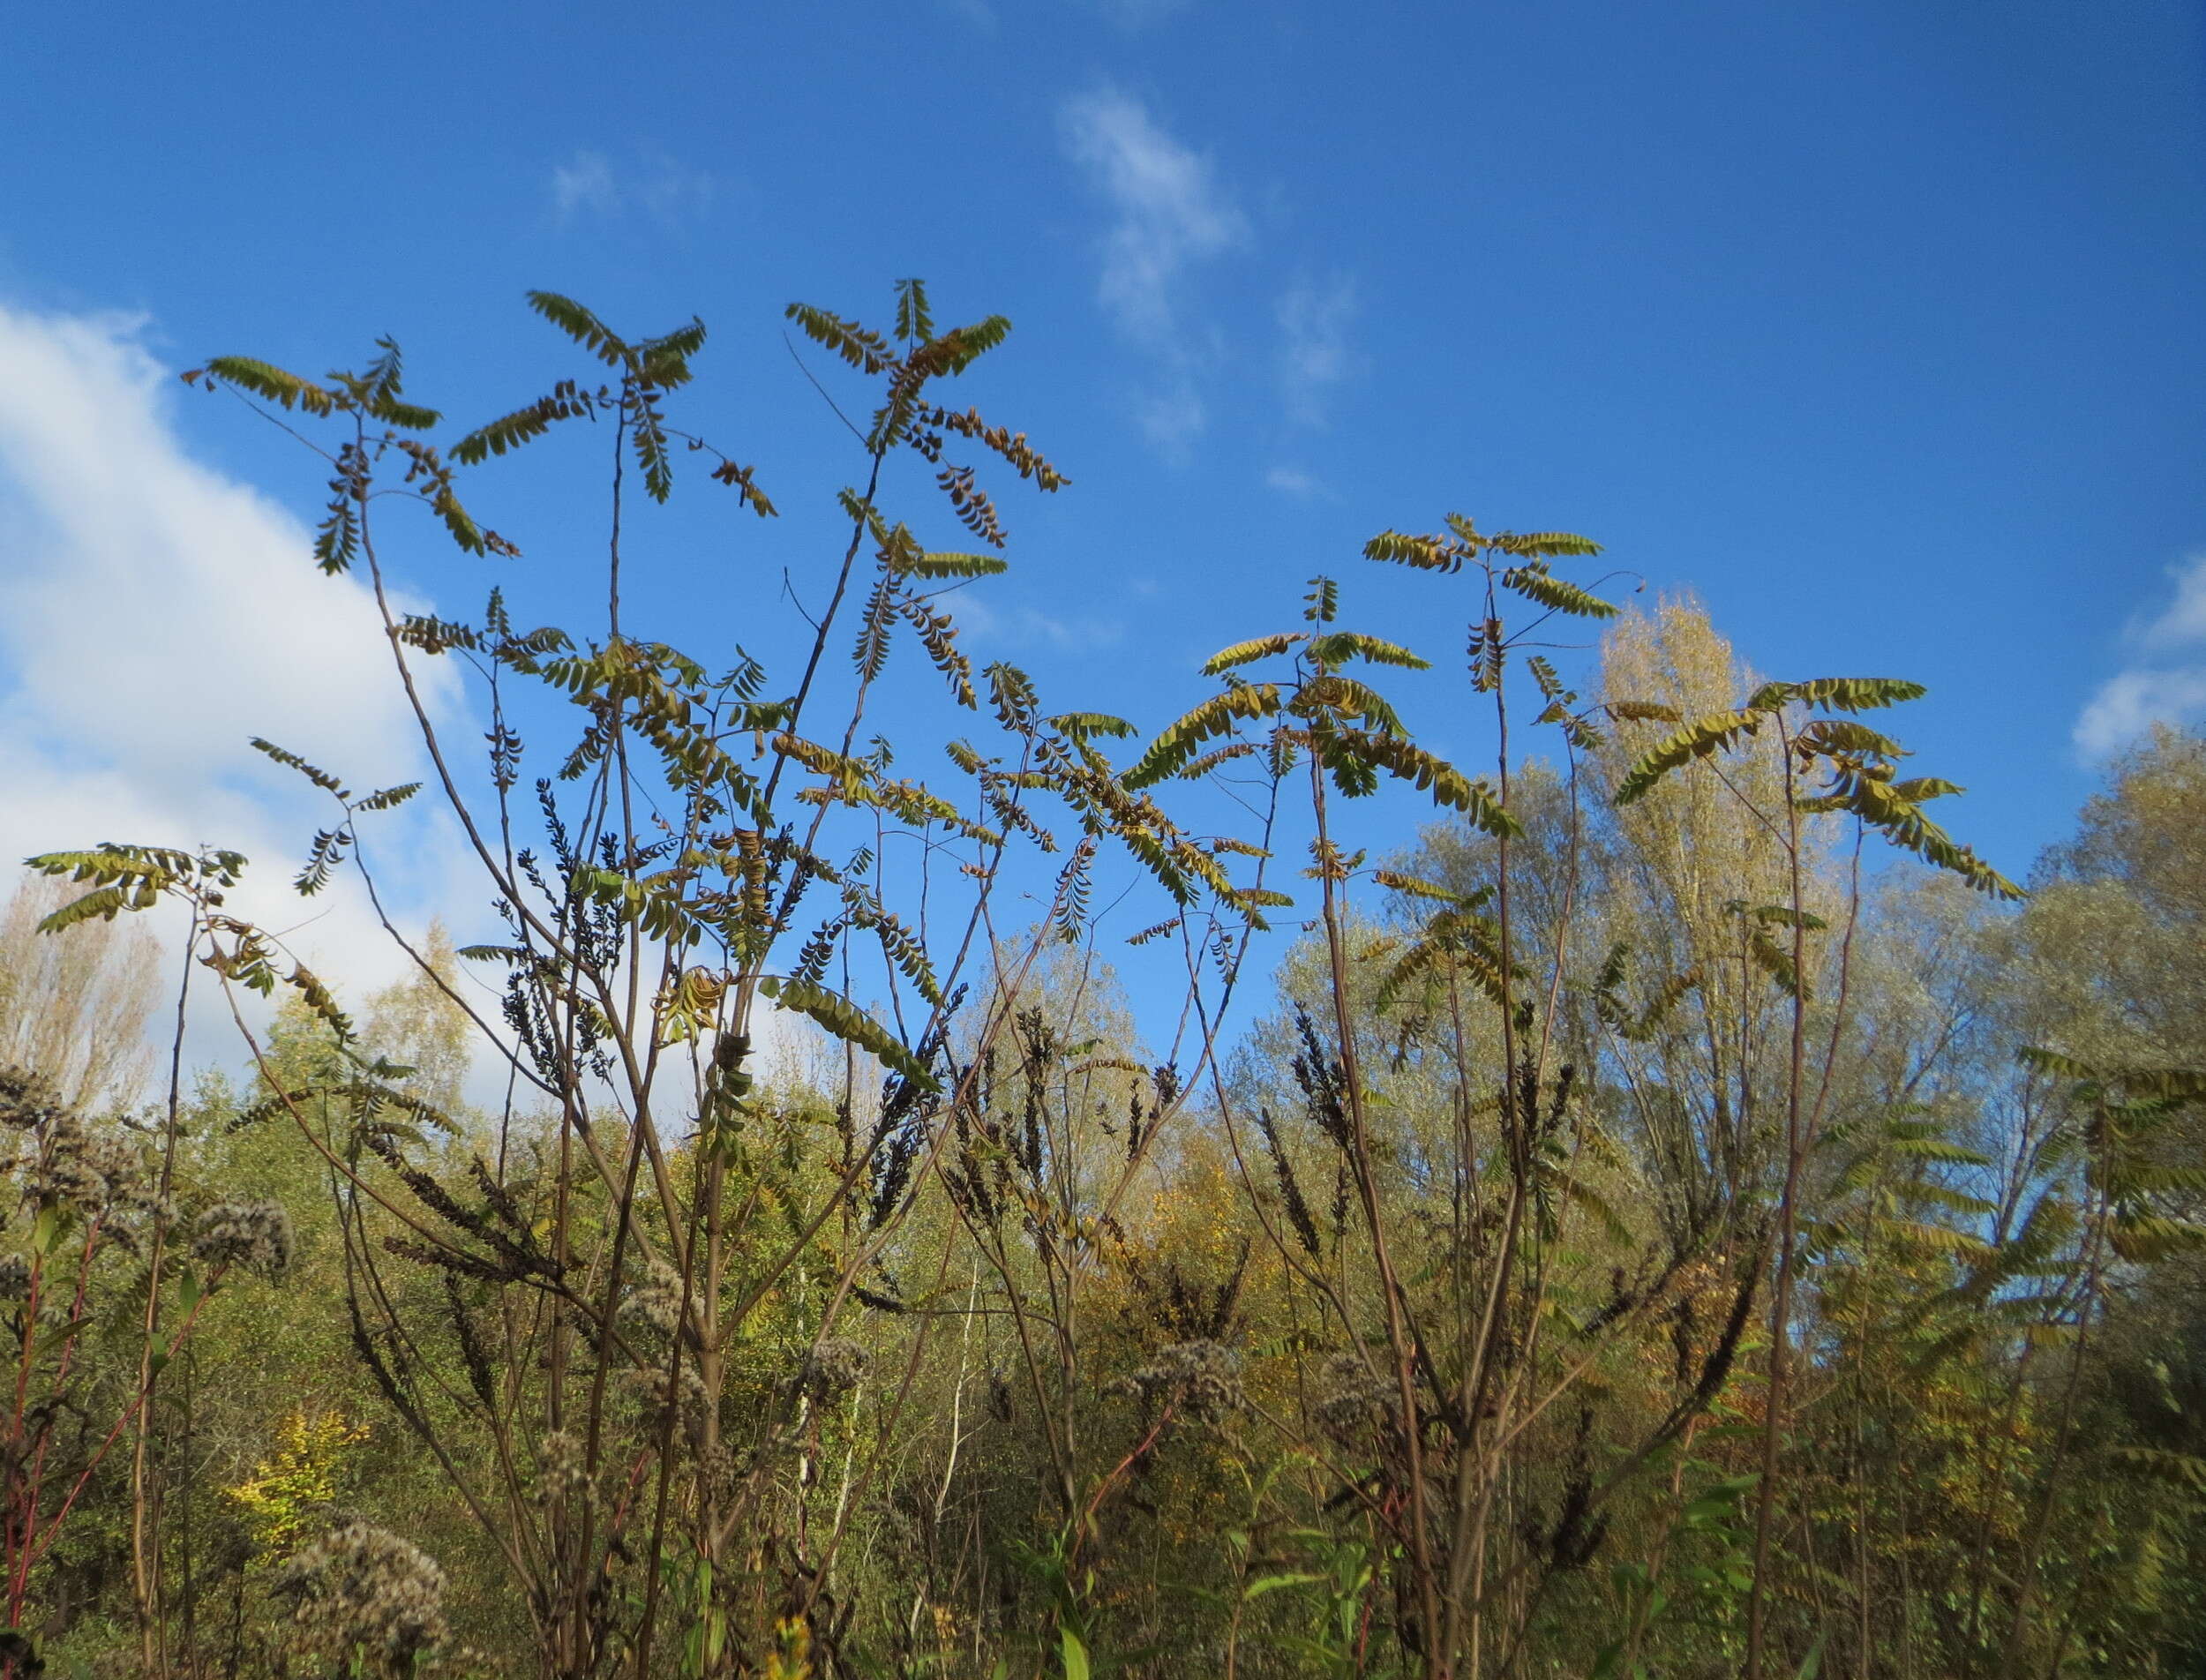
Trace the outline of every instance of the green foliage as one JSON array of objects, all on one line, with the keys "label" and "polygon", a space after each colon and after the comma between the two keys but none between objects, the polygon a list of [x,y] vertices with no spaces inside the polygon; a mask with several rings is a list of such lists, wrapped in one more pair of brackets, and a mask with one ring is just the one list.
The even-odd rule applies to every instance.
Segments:
[{"label": "green foliage", "polygon": [[41,933],[58,933],[88,919],[111,920],[121,911],[150,910],[166,895],[178,896],[205,906],[219,906],[222,892],[236,885],[248,861],[242,854],[223,849],[192,854],[175,849],[103,843],[94,851],[44,853],[26,860],[27,866],[36,873],[92,886],[94,889],[49,914],[39,923]]},{"label": "green foliage", "polygon": [[1279,709],[1279,691],[1276,684],[1237,684],[1201,702],[1160,732],[1142,756],[1121,778],[1127,789],[1146,788],[1188,769],[1203,743],[1231,731],[1240,721],[1262,719],[1275,715]]},{"label": "green foliage", "polygon": [[[1309,579],[1295,629],[1228,641],[1155,732],[959,646],[957,604],[1008,568],[1009,536],[981,468],[1054,492],[1069,482],[1026,439],[938,395],[1008,340],[1001,316],[947,328],[909,279],[887,330],[793,304],[799,356],[867,387],[829,550],[789,552],[797,659],[769,671],[770,589],[678,647],[626,620],[520,630],[501,591],[473,622],[427,611],[394,620],[401,664],[446,657],[485,724],[480,769],[424,725],[483,887],[467,947],[401,934],[406,980],[358,1001],[227,904],[242,856],[113,845],[33,860],[84,889],[45,920],[56,933],[180,900],[195,983],[236,1007],[253,1082],[121,1120],[71,1114],[4,1069],[0,1312],[24,1368],[0,1480],[8,1620],[66,1661],[206,1673],[1062,1676],[1415,1677],[1863,1674],[2183,1673],[2206,1643],[2206,1367],[2196,1358],[2206,1173],[2200,1166],[2195,776],[2177,748],[2132,767],[2033,903],[1922,812],[1956,792],[1862,717],[1923,694],[1896,679],[1756,684],[1687,608],[1625,614],[1572,566],[1602,550],[1567,532],[1384,531],[1363,550],[1463,602],[1466,691],[1405,645],[1343,626],[1340,583]],[[610,426],[609,556],[673,492],[682,453],[767,516],[753,472],[681,428],[703,326],[633,339],[566,296],[527,300],[586,367],[438,451],[388,339],[363,371],[315,381],[232,357],[194,372],[334,442],[319,563],[380,573],[394,490],[439,545],[511,553],[459,500],[460,476]],[[331,802],[293,887],[377,886],[355,825],[413,801],[254,741]],[[965,716],[940,767],[896,728],[944,695]],[[276,1244],[278,1193],[296,1238],[281,1287],[238,1256]],[[1101,953],[1142,952],[1139,1018]],[[1558,615],[1602,631],[1592,660],[1553,642]],[[1855,865],[1869,836],[1903,853],[1888,872]],[[0,964],[0,1025],[28,985]],[[903,499],[902,450],[933,476]]]},{"label": "green foliage", "polygon": [[919,1088],[931,1091],[940,1087],[928,1069],[877,1022],[849,1000],[816,984],[801,979],[769,977],[760,981],[761,993],[784,1008],[807,1016],[840,1039],[862,1048]]},{"label": "green foliage", "polygon": [[1893,761],[1906,751],[1889,737],[1844,718],[1815,719],[1787,731],[1782,720],[1789,709],[1799,707],[1850,713],[1884,708],[1921,697],[1925,691],[1920,684],[1888,679],[1820,679],[1800,683],[1765,682],[1737,709],[1707,714],[1672,733],[1641,754],[1617,784],[1613,799],[1620,806],[1639,800],[1675,771],[1736,751],[1771,724],[1784,731],[1787,754],[1805,768],[1821,768],[1827,777],[1821,792],[1794,796],[1796,809],[1815,813],[1844,812],[1894,845],[1958,876],[1973,889],[1996,898],[2019,899],[2021,889],[1922,813],[1919,801],[1960,791],[1937,777],[1895,781]]},{"label": "green foliage", "polygon": [[1576,585],[1550,574],[1542,564],[1505,568],[1499,575],[1503,586],[1543,607],[1572,616],[1598,619],[1616,617],[1620,609]]}]

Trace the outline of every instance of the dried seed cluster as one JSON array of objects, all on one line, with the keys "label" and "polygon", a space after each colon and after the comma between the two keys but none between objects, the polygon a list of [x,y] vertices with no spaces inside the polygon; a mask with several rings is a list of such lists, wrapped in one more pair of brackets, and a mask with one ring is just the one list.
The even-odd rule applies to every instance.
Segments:
[{"label": "dried seed cluster", "polygon": [[294,1231],[288,1213],[280,1204],[271,1202],[219,1204],[200,1217],[192,1249],[195,1257],[212,1267],[236,1266],[272,1279],[289,1269],[295,1251]]},{"label": "dried seed cluster", "polygon": [[0,1126],[28,1135],[0,1158],[0,1170],[20,1173],[26,1200],[43,1208],[69,1208],[103,1219],[109,1232],[127,1248],[135,1247],[132,1226],[150,1216],[170,1213],[147,1170],[140,1150],[117,1124],[94,1132],[79,1114],[58,1100],[49,1080],[19,1068],[0,1068]]},{"label": "dried seed cluster", "polygon": [[[669,1370],[657,1365],[627,1369],[621,1378],[637,1398],[642,1422],[646,1430],[657,1435],[665,1429],[670,1391]],[[670,1388],[679,1398],[677,1421],[685,1439],[693,1450],[702,1447],[705,1438],[708,1407],[702,1381],[694,1368],[684,1362]]]},{"label": "dried seed cluster", "polygon": [[1345,1443],[1357,1442],[1368,1432],[1381,1426],[1391,1416],[1396,1399],[1394,1392],[1354,1355],[1343,1353],[1329,1361],[1325,1369],[1326,1384],[1313,1409],[1314,1420],[1327,1435]]},{"label": "dried seed cluster", "polygon": [[27,1069],[13,1065],[0,1068],[0,1125],[24,1131],[45,1129],[64,1112],[49,1082]]},{"label": "dried seed cluster", "polygon": [[679,1276],[663,1262],[654,1262],[649,1276],[631,1287],[620,1304],[622,1316],[670,1337],[677,1332],[681,1318],[682,1291]]},{"label": "dried seed cluster", "polygon": [[585,1496],[590,1486],[584,1442],[573,1431],[562,1429],[547,1433],[539,1443],[539,1497],[547,1504],[574,1502]]},{"label": "dried seed cluster", "polygon": [[287,1561],[273,1582],[274,1593],[292,1601],[295,1622],[310,1647],[343,1662],[357,1652],[370,1673],[409,1674],[418,1655],[446,1642],[449,1631],[442,1609],[445,1572],[426,1553],[397,1535],[359,1520],[341,1524]]},{"label": "dried seed cluster", "polygon": [[1153,1363],[1133,1371],[1129,1381],[1135,1390],[1152,1400],[1166,1400],[1177,1397],[1182,1414],[1192,1421],[1212,1423],[1246,1407],[1247,1401],[1241,1377],[1241,1359],[1237,1352],[1213,1340],[1197,1339],[1170,1345],[1160,1351]]},{"label": "dried seed cluster", "polygon": [[856,1342],[844,1339],[823,1339],[808,1350],[795,1378],[796,1389],[816,1404],[826,1404],[857,1387],[867,1373],[871,1360],[868,1351]]}]

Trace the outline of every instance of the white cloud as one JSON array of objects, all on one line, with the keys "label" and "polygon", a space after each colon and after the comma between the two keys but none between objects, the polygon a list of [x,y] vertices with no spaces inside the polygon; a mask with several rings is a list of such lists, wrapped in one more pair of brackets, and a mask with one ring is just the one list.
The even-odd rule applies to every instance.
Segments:
[{"label": "white cloud", "polygon": [[2085,708],[2075,726],[2075,739],[2082,755],[2094,761],[2113,754],[2157,724],[2182,724],[2206,717],[2206,667],[2165,671],[2125,671],[2102,686]]},{"label": "white cloud", "polygon": [[1264,481],[1268,487],[1283,494],[1301,499],[1309,499],[1326,493],[1326,486],[1317,477],[1301,469],[1282,466],[1274,466],[1266,474]]},{"label": "white cloud", "polygon": [[1276,312],[1282,337],[1279,356],[1279,384],[1288,417],[1308,425],[1323,425],[1326,417],[1326,402],[1336,387],[1355,370],[1347,333],[1358,309],[1353,281],[1339,276],[1324,287],[1305,280],[1292,287],[1280,299]]},{"label": "white cloud", "polygon": [[1113,22],[1129,32],[1141,30],[1163,21],[1186,9],[1189,0],[1094,0],[1097,9]]},{"label": "white cloud", "polygon": [[554,206],[562,222],[586,210],[601,214],[612,214],[619,206],[619,194],[609,160],[600,153],[579,151],[570,163],[559,166],[553,170],[552,186]]},{"label": "white cloud", "polygon": [[1069,100],[1063,109],[1063,128],[1069,155],[1089,174],[1118,216],[1107,236],[1098,296],[1129,334],[1149,341],[1167,341],[1175,334],[1176,286],[1189,264],[1227,252],[1247,240],[1247,220],[1216,184],[1210,161],[1182,146],[1159,127],[1138,101],[1116,90],[1104,89]]},{"label": "white cloud", "polygon": [[1008,647],[1047,647],[1060,651],[1078,652],[1114,646],[1122,638],[1122,626],[1116,622],[1084,617],[1068,621],[1027,605],[999,607],[977,592],[960,589],[943,604],[952,613],[964,635],[976,642],[991,642]]},{"label": "white cloud", "polygon": [[2175,585],[2174,597],[2159,613],[2131,626],[2126,639],[2140,657],[2102,686],[2085,706],[2074,729],[2074,741],[2082,757],[2094,761],[2113,754],[2157,724],[2188,724],[2206,717],[2206,552],[2170,571]]},{"label": "white cloud", "polygon": [[1184,293],[1190,269],[1243,246],[1250,237],[1248,220],[1218,181],[1210,160],[1182,145],[1159,126],[1141,102],[1121,92],[1107,88],[1069,99],[1060,115],[1066,149],[1109,206],[1114,219],[1102,242],[1097,297],[1126,337],[1161,362],[1169,379],[1168,387],[1142,406],[1141,423],[1152,439],[1168,449],[1182,448],[1204,430],[1207,415],[1194,376],[1206,356],[1198,334],[1189,333]]},{"label": "white cloud", "polygon": [[2192,556],[2186,564],[2170,569],[2176,586],[2175,598],[2165,610],[2134,632],[2142,647],[2153,651],[2206,646],[2206,552]]},{"label": "white cloud", "polygon": [[1144,433],[1167,456],[1183,457],[1193,442],[1201,436],[1208,423],[1207,406],[1191,375],[1184,371],[1172,378],[1165,386],[1139,401],[1135,412]]},{"label": "white cloud", "polygon": [[[304,904],[287,886],[305,842],[330,816],[326,798],[249,747],[261,733],[364,787],[418,778],[424,760],[368,589],[353,577],[325,578],[311,560],[309,533],[286,510],[190,458],[175,432],[176,381],[142,347],[143,322],[117,316],[39,315],[0,306],[0,860],[108,841],[238,849],[254,864],[232,907],[273,929],[297,929],[291,945],[357,1001],[401,966],[360,891],[348,882]],[[400,916],[446,899],[456,854],[424,798],[369,837],[387,866]],[[448,673],[434,666],[420,673],[431,715],[453,721],[460,701]]]},{"label": "white cloud", "polygon": [[557,220],[564,226],[584,214],[611,219],[635,207],[660,223],[672,224],[709,210],[716,192],[712,176],[685,166],[668,155],[655,154],[617,169],[610,158],[597,151],[579,150],[569,162],[555,167],[551,176],[551,192]]}]

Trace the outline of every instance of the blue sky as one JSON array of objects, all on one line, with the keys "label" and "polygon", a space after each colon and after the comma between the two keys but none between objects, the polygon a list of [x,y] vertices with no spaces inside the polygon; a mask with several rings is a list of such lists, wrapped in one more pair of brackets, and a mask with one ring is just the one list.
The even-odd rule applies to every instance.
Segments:
[{"label": "blue sky", "polygon": [[[388,727],[371,671],[334,653],[269,651],[341,596],[270,579],[319,487],[311,461],[155,377],[229,349],[319,371],[398,334],[424,401],[484,417],[574,367],[519,304],[524,288],[563,290],[640,333],[701,314],[714,330],[692,416],[792,507],[772,529],[706,508],[665,524],[642,603],[724,641],[819,542],[848,448],[784,347],[780,307],[793,297],[880,318],[894,277],[926,275],[945,318],[1002,311],[1018,328],[974,399],[1039,443],[1075,480],[1052,502],[1007,496],[1017,569],[969,613],[975,649],[1054,671],[1052,697],[1158,723],[1204,691],[1192,667],[1217,645],[1285,622],[1312,572],[1341,573],[1356,617],[1452,656],[1462,618],[1430,585],[1357,560],[1365,536],[1463,509],[1487,525],[1584,530],[1654,589],[1693,589],[1756,666],[1775,674],[1892,673],[1932,685],[1902,727],[1927,769],[1970,785],[1953,825],[2014,872],[2064,829],[2100,755],[2151,716],[2206,714],[2206,50],[2197,7],[2147,0],[2064,3],[1222,4],[1212,0],[914,0],[896,7],[232,4],[17,10],[0,55],[0,690],[17,809],[0,838],[19,852],[136,820],[268,829],[278,796],[234,756],[250,715],[294,709],[302,668],[324,686],[337,746],[372,760]],[[555,608],[582,599],[589,544],[566,541],[559,472],[518,467],[475,494],[531,556],[515,575]],[[408,587],[452,612],[476,607],[490,574],[424,548]],[[92,718],[53,687],[88,664],[110,675],[126,717]],[[234,706],[207,698],[212,669],[251,672]]]}]

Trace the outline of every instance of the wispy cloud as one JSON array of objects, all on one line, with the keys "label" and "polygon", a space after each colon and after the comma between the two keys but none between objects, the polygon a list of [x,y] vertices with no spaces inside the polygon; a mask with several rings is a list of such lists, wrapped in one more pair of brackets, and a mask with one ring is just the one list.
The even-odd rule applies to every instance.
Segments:
[{"label": "wispy cloud", "polygon": [[[310,534],[285,510],[190,457],[174,429],[176,382],[142,347],[142,322],[117,316],[41,315],[0,307],[0,859],[112,841],[180,846],[225,845],[247,852],[253,866],[232,908],[273,929],[298,928],[292,947],[324,965],[354,1001],[401,965],[357,886],[345,881],[306,905],[287,886],[306,838],[330,818],[325,797],[249,747],[263,733],[362,786],[416,779],[424,760],[369,591],[353,578],[324,578],[310,560]],[[401,911],[446,900],[458,849],[435,821],[410,806],[368,836]],[[439,661],[419,674],[432,716],[456,722],[461,696]]]},{"label": "wispy cloud", "polygon": [[1282,465],[1273,467],[1266,473],[1264,482],[1268,487],[1279,493],[1298,499],[1308,499],[1328,494],[1327,487],[1313,475],[1301,469]]},{"label": "wispy cloud", "polygon": [[1178,285],[1189,265],[1223,253],[1247,241],[1248,221],[1217,182],[1211,161],[1172,139],[1137,101],[1118,90],[1104,89],[1073,98],[1063,108],[1063,129],[1069,152],[1106,198],[1117,216],[1104,242],[1099,298],[1130,335],[1152,341],[1168,340],[1178,328]]},{"label": "wispy cloud", "polygon": [[587,216],[612,220],[634,209],[662,223],[672,224],[704,213],[713,202],[716,186],[710,175],[694,170],[664,154],[653,154],[618,167],[609,156],[597,151],[578,150],[570,161],[552,169],[549,189],[556,219],[563,226]]},{"label": "wispy cloud", "polygon": [[1116,645],[1122,639],[1123,626],[1116,621],[1094,618],[1061,619],[1025,604],[998,606],[979,593],[961,589],[949,604],[963,634],[975,642],[1010,647],[1048,648],[1060,652],[1091,651]]},{"label": "wispy cloud", "polygon": [[554,168],[551,187],[556,212],[563,222],[585,211],[608,215],[618,210],[619,199],[610,161],[602,154],[582,150],[570,162]]},{"label": "wispy cloud", "polygon": [[1092,0],[1096,9],[1113,22],[1130,32],[1142,30],[1164,21],[1187,9],[1189,0]]},{"label": "wispy cloud", "polygon": [[2174,598],[2152,617],[2132,626],[2126,638],[2134,655],[2130,664],[2100,687],[2085,706],[2074,729],[2074,741],[2082,757],[2095,761],[2113,754],[2157,724],[2187,724],[2206,718],[2206,553],[2199,553],[2170,571],[2174,583]]},{"label": "wispy cloud", "polygon": [[1152,438],[1168,447],[1182,447],[1203,431],[1207,417],[1197,375],[1205,357],[1189,325],[1185,293],[1190,271],[1248,243],[1249,221],[1219,182],[1211,161],[1172,138],[1137,99],[1107,87],[1069,99],[1060,114],[1066,150],[1109,206],[1113,219],[1100,245],[1098,299],[1124,335],[1163,364],[1167,387],[1143,405],[1140,419]]},{"label": "wispy cloud", "polygon": [[1358,309],[1354,281],[1342,275],[1322,285],[1305,280],[1290,288],[1279,300],[1277,316],[1281,336],[1278,373],[1285,410],[1290,418],[1307,425],[1322,425],[1327,418],[1327,404],[1335,389],[1355,371],[1356,362],[1348,334]]},{"label": "wispy cloud", "polygon": [[1136,410],[1137,419],[1150,440],[1169,454],[1182,454],[1206,429],[1208,419],[1207,407],[1190,370],[1182,369],[1171,377],[1167,386],[1138,401]]}]

